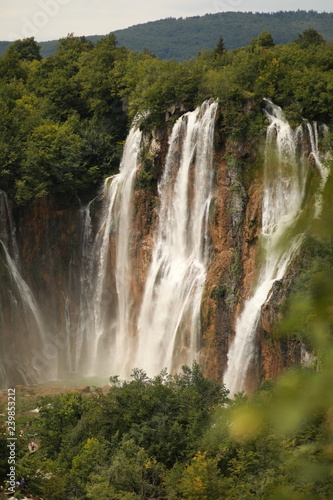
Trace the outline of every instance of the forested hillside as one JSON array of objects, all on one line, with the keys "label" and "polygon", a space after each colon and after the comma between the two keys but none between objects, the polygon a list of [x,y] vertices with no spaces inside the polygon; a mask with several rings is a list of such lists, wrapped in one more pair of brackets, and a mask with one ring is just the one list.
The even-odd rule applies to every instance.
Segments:
[{"label": "forested hillside", "polygon": [[[270,31],[276,44],[284,44],[295,40],[305,29],[312,28],[317,31],[328,41],[333,40],[333,14],[299,10],[295,12],[280,11],[275,13],[229,12],[223,12],[185,18],[170,18],[133,26],[114,32],[120,45],[135,51],[140,51],[147,49],[160,58],[164,60],[176,59],[183,60],[196,56],[202,50],[211,50],[219,37],[223,37],[227,49],[233,49],[246,46],[264,30]],[[40,42],[42,56],[44,57],[55,54],[58,41]],[[0,57],[8,47],[8,42],[0,42]],[[95,44],[102,36],[94,35],[86,38]]]},{"label": "forested hillside", "polygon": [[321,34],[328,41],[333,39],[333,14],[301,11],[293,12],[281,12],[271,14],[265,13],[222,12],[215,14],[210,14],[182,19],[167,19],[130,27],[125,30],[121,30],[114,32],[120,44],[137,51],[147,48],[160,58],[168,60],[174,58],[178,60],[184,60],[197,55],[202,49],[209,50],[213,48],[217,39],[222,35],[227,49],[233,49],[248,45],[253,37],[257,37],[264,30],[270,31],[276,44],[287,43],[297,38],[298,33],[302,33],[306,28],[313,28]]}]

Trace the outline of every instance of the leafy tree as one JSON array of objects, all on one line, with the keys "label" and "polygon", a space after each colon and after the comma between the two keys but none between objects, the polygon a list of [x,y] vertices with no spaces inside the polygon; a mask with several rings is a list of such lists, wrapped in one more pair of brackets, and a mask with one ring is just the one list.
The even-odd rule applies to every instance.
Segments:
[{"label": "leafy tree", "polygon": [[31,38],[26,38],[22,40],[16,40],[10,45],[8,49],[8,53],[13,53],[17,54],[20,60],[32,61],[35,60],[41,60],[42,58],[40,52],[40,45],[35,41],[34,37],[29,37]]},{"label": "leafy tree", "polygon": [[58,42],[56,55],[61,56],[65,55],[73,59],[73,60],[77,60],[80,55],[84,52],[90,51],[94,48],[94,44],[91,41],[87,40],[85,36],[75,37],[73,33],[71,33],[66,36],[68,37],[61,38]]},{"label": "leafy tree", "polygon": [[274,41],[272,35],[269,31],[264,31],[258,36],[257,41],[257,43],[259,47],[270,48],[275,46]]},{"label": "leafy tree", "polygon": [[40,400],[40,434],[43,441],[44,452],[50,457],[56,457],[60,450],[62,444],[66,437],[66,433],[75,427],[82,416],[85,404],[82,395],[78,393],[67,393],[67,394],[50,397],[46,396]]},{"label": "leafy tree", "polygon": [[166,478],[167,494],[167,499],[208,500],[217,500],[223,497],[220,478],[220,472],[218,466],[218,459],[208,458],[206,452],[202,453],[199,450],[188,465],[181,470],[181,474],[179,476],[179,466],[172,469]]},{"label": "leafy tree", "polygon": [[15,51],[11,51],[8,49],[4,56],[0,58],[0,80],[3,82],[9,82],[13,80],[13,79],[25,81],[27,77],[28,73],[27,74],[27,69],[23,66],[19,56]]},{"label": "leafy tree", "polygon": [[69,474],[67,477],[67,491],[70,491],[74,498],[86,498],[86,493],[89,482],[89,477],[96,472],[97,469],[104,464],[107,458],[107,450],[106,446],[93,437],[87,439],[87,440],[79,454],[72,459],[72,466]]},{"label": "leafy tree", "polygon": [[26,153],[24,161],[22,163],[22,178],[16,182],[17,187],[16,202],[23,203],[35,197],[39,197],[44,196],[49,193],[63,193],[82,186],[84,172],[80,160],[80,156],[82,144],[80,137],[72,131],[68,125],[44,124],[35,128],[26,146]]},{"label": "leafy tree", "polygon": [[161,476],[164,470],[163,466],[157,462],[155,458],[150,458],[146,451],[142,448],[136,445],[133,440],[123,440],[121,444],[113,458],[109,471],[110,484],[121,494],[128,493],[135,493],[139,499],[160,498],[161,494],[159,487],[161,483]]},{"label": "leafy tree", "polygon": [[309,28],[302,32],[304,33],[298,35],[298,39],[296,40],[303,49],[305,49],[311,46],[315,46],[324,44],[325,42],[323,36],[314,29],[313,28]]}]

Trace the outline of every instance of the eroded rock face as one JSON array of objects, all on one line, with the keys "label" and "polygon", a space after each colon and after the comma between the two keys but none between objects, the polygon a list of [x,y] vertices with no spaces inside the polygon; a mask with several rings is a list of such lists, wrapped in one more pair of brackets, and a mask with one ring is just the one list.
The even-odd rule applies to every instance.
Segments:
[{"label": "eroded rock face", "polygon": [[248,154],[240,148],[226,144],[222,150],[216,152],[215,164],[216,172],[216,180],[215,195],[210,222],[211,256],[207,277],[204,297],[202,306],[203,352],[204,365],[209,376],[221,378],[227,366],[227,354],[235,333],[235,325],[236,319],[242,309],[244,302],[249,296],[257,270],[258,242],[261,226],[261,215],[262,183],[259,175],[246,189],[243,155]]}]

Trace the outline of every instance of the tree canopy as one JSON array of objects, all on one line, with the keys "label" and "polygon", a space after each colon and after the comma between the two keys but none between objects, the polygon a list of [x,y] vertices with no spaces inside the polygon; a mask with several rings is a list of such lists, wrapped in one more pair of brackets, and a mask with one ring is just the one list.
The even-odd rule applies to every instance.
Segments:
[{"label": "tree canopy", "polygon": [[[146,50],[136,53],[119,46],[113,34],[103,38],[95,46],[84,38],[71,34],[60,40],[56,55],[40,59],[38,46],[33,38],[16,41],[0,59],[0,106],[1,110],[0,171],[0,189],[4,189],[19,204],[27,203],[37,197],[64,193],[74,196],[90,197],[105,178],[117,170],[124,141],[131,121],[137,112],[147,111],[145,127],[168,126],[165,122],[166,111],[175,104],[182,110],[192,109],[207,98],[217,98],[222,112],[220,135],[227,137],[230,133],[242,140],[253,135],[254,127],[259,134],[262,98],[269,97],[282,107],[295,123],[305,118],[331,124],[333,117],[333,45],[313,29],[307,29],[293,42],[283,45],[275,45],[271,32],[265,30],[246,47],[235,50],[226,50],[222,36],[217,39],[215,47],[210,51],[201,50],[197,57],[185,62],[162,61]],[[250,102],[249,113],[243,113]]]}]

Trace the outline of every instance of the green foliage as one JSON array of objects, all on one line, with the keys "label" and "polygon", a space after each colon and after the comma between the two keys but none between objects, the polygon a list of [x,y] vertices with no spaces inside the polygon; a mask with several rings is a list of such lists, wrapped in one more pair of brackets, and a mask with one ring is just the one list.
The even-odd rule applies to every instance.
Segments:
[{"label": "green foliage", "polygon": [[[164,476],[167,469],[171,469],[177,462],[185,465],[196,453],[198,438],[208,428],[211,410],[217,405],[224,405],[227,400],[227,392],[219,382],[206,379],[195,362],[191,368],[184,366],[181,374],[171,376],[164,372],[150,380],[142,370],[134,370],[131,381],[119,383],[118,378],[112,377],[112,387],[107,395],[99,391],[87,398],[77,393],[44,397],[39,401],[38,438],[42,445],[32,457],[26,456],[20,461],[19,470],[23,477],[31,477],[32,490],[36,495],[51,488],[50,473],[60,489],[64,488],[68,498],[109,498],[162,498]],[[188,491],[190,479],[198,467],[202,470],[205,491],[212,491],[214,474],[218,474],[214,460],[207,459],[199,454],[185,473],[183,490]]]},{"label": "green foliage", "polygon": [[66,393],[68,394],[51,397],[45,397],[40,400],[40,434],[43,441],[43,445],[46,455],[52,458],[56,457],[60,450],[67,433],[76,426],[82,415],[85,405],[82,395],[78,393]]},{"label": "green foliage", "polygon": [[22,40],[17,40],[12,43],[8,49],[8,53],[16,53],[20,60],[32,61],[35,60],[41,60],[40,49],[40,45],[38,45],[33,36]]},{"label": "green foliage", "polygon": [[18,80],[25,80],[27,77],[27,73],[26,69],[23,65],[18,54],[14,51],[10,51],[8,50],[0,60],[0,80],[3,82],[9,82],[15,79]]},{"label": "green foliage", "polygon": [[195,56],[202,50],[212,50],[216,44],[216,40],[222,35],[225,46],[228,50],[246,46],[252,38],[256,38],[265,30],[271,33],[276,44],[284,44],[292,41],[306,28],[312,28],[321,33],[326,40],[332,40],[332,13],[319,13],[312,11],[299,10],[295,12],[282,11],[273,13],[227,12],[178,19],[170,18],[138,25],[122,30],[117,30],[115,34],[120,44],[125,46],[129,49],[140,51],[147,47],[160,58],[166,60],[176,59],[185,60]]},{"label": "green foliage", "polygon": [[[314,356],[306,369],[294,369],[272,384],[266,384],[249,400],[240,394],[232,403],[220,382],[205,379],[197,363],[173,377],[164,372],[151,379],[141,370],[134,370],[130,381],[121,382],[116,376],[111,377],[111,389],[106,395],[100,390],[85,398],[77,393],[41,398],[37,431],[40,447],[32,456],[26,453],[26,443],[18,443],[18,474],[29,479],[29,493],[50,499],[74,498],[138,500],[143,498],[188,499],[328,499],[332,497],[333,403],[331,385],[333,376],[332,317],[333,286],[332,205],[332,175],[325,187],[323,217],[312,225],[305,241],[304,257],[279,329],[284,338],[298,338]],[[246,171],[246,152],[238,150],[240,143],[258,144],[263,132],[262,97],[271,97],[286,110],[287,115],[295,125],[305,118],[333,124],[333,42],[327,43],[314,28],[309,28],[293,43],[275,46],[271,32],[254,33],[255,38],[248,47],[225,51],[225,33],[213,50],[201,50],[196,58],[185,63],[161,61],[147,51],[138,54],[117,46],[114,34],[105,37],[94,46],[83,37],[69,36],[59,41],[57,53],[41,61],[33,38],[15,42],[0,60],[0,188],[6,190],[17,203],[24,204],[43,196],[81,196],[95,190],[106,175],[116,171],[129,121],[139,112],[142,128],[165,127],[166,111],[176,109],[173,119],[208,97],[219,99],[218,134],[233,154],[226,155],[228,171],[234,180],[230,195],[242,203],[240,176]],[[210,296],[221,302],[227,294],[230,301],[237,301],[237,283],[241,270],[241,254],[236,250],[230,260],[227,281],[221,280]],[[159,174],[157,163],[144,152],[136,186],[142,189],[155,189]],[[235,221],[242,222],[241,208],[236,203],[229,211]],[[332,150],[332,135],[327,135],[327,147]],[[1,438],[0,445],[4,457],[6,441]],[[286,12],[278,16],[285,22]]]},{"label": "green foliage", "polygon": [[70,127],[65,124],[61,125],[51,124],[53,125],[44,124],[35,128],[26,145],[26,156],[22,164],[21,170],[22,174],[21,180],[16,183],[17,188],[16,199],[18,203],[23,203],[33,198],[44,196],[50,192],[56,192],[64,193],[69,189],[80,188],[80,166],[80,155],[81,139],[77,134],[73,133]]},{"label": "green foliage", "polygon": [[[7,52],[0,60],[0,107],[1,111],[0,172],[0,186],[20,205],[42,196],[62,194],[83,196],[97,188],[105,177],[118,167],[123,143],[127,130],[127,122],[118,93],[118,88],[113,77],[108,81],[106,75],[111,73],[110,61],[123,57],[123,49],[116,49],[116,41],[112,34],[95,47],[83,37],[69,36],[59,41],[56,55],[43,60],[29,55],[36,45],[33,39],[23,40],[11,45]],[[105,79],[105,89],[99,84]],[[90,53],[95,54],[89,58]]]},{"label": "green foliage", "polygon": [[66,479],[67,485],[67,489],[74,498],[86,498],[87,482],[87,478],[98,470],[98,468],[104,464],[107,457],[107,449],[105,445],[100,442],[95,438],[88,438],[86,442],[81,449],[81,451],[73,458],[70,472]]},{"label": "green foliage", "polygon": [[[250,46],[233,51],[225,49],[224,35],[219,37],[217,45],[210,51],[201,50],[198,57],[185,63],[161,61],[146,50],[138,54],[118,46],[114,34],[102,38],[95,46],[84,37],[76,37],[72,34],[60,40],[55,55],[39,61],[38,48],[33,38],[14,42],[0,60],[0,130],[0,186],[20,205],[42,196],[63,194],[88,198],[92,196],[104,178],[117,170],[130,119],[142,115],[139,121],[141,128],[165,127],[165,119],[175,119],[182,113],[193,108],[207,98],[218,98],[220,107],[219,130],[221,139],[257,143],[263,131],[262,98],[269,97],[282,106],[295,124],[303,118],[320,121],[330,124],[333,120],[333,44],[325,42],[318,33],[308,28],[298,41],[285,45],[274,45],[270,31],[263,31]],[[138,187],[154,189],[159,173],[147,158],[139,174]]]},{"label": "green foliage", "polygon": [[258,47],[269,48],[274,47],[274,41],[272,35],[269,31],[265,30],[256,38],[251,39],[250,41],[250,45],[254,51]]},{"label": "green foliage", "polygon": [[[54,500],[63,498],[101,500],[144,499],[193,500],[297,498],[301,500],[330,499],[333,490],[332,471],[332,458],[333,436],[332,411],[333,403],[331,391],[333,349],[331,339],[327,339],[324,348],[326,354],[320,371],[309,369],[294,369],[284,375],[275,383],[266,383],[249,399],[240,394],[232,401],[227,401],[225,389],[218,383],[204,377],[198,365],[183,368],[182,373],[173,377],[164,372],[152,380],[140,369],[133,370],[132,381],[122,382],[116,377],[112,377],[112,385],[108,394],[97,391],[86,398],[76,393],[41,398],[38,437],[40,448],[32,455],[26,454],[18,460],[17,474],[30,480],[28,493]],[[328,312],[325,306],[320,314],[325,316]],[[176,440],[171,436],[177,427]]]},{"label": "green foliage", "polygon": [[272,35],[269,31],[265,30],[258,36],[258,46],[262,47],[267,48],[273,47],[275,45],[273,39]]},{"label": "green foliage", "polygon": [[320,45],[325,43],[325,41],[322,35],[318,33],[315,29],[311,28],[307,28],[303,33],[298,35],[298,37],[297,41],[301,47],[306,49],[307,48],[312,45]]}]

